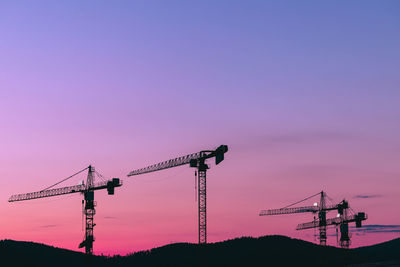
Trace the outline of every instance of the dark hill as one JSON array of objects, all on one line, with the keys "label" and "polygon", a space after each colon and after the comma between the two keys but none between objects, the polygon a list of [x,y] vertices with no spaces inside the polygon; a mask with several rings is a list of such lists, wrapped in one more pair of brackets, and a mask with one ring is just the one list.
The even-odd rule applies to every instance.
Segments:
[{"label": "dark hill", "polygon": [[370,261],[374,260],[378,261],[379,260],[383,261],[386,260],[393,260],[397,262],[399,264],[395,266],[400,266],[400,238],[398,238],[393,240],[386,242],[370,246],[353,249],[354,252],[359,254],[366,258]]},{"label": "dark hill", "polygon": [[[44,267],[51,266],[57,267],[72,266],[84,266],[85,260],[85,254],[65,249],[56,248],[51,246],[30,242],[7,240],[0,240],[0,257],[1,261],[0,266],[11,266],[9,267],[20,266]],[[107,259],[100,257],[93,257],[96,264],[99,263],[104,264]]]},{"label": "dark hill", "polygon": [[[254,266],[384,266],[400,266],[400,238],[391,241],[367,247],[347,250],[331,247],[324,247],[308,242],[281,236],[265,236],[257,238],[244,237],[226,241],[204,245],[185,243],[178,243],[135,253],[127,256],[115,256],[110,258],[99,256],[95,256],[91,259],[93,266],[133,266],[137,267],[146,266]],[[23,242],[8,240],[0,241],[0,256],[2,260],[2,266],[39,266],[43,267],[52,266],[58,267],[67,266],[85,266],[85,256],[81,253],[30,242]],[[375,265],[366,265],[373,262]]]}]

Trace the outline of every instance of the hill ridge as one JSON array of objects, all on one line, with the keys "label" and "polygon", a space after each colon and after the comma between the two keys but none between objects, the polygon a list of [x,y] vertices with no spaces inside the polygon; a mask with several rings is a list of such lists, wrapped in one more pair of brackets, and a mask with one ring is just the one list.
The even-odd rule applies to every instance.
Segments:
[{"label": "hill ridge", "polygon": [[[245,236],[207,244],[198,244],[185,242],[168,244],[150,249],[131,253],[125,256],[116,255],[111,257],[103,256],[93,256],[91,260],[94,266],[201,266],[261,266],[265,265],[276,266],[356,266],[360,264],[374,263],[378,266],[388,266],[393,263],[400,265],[400,256],[398,252],[400,248],[400,238],[395,239],[375,245],[346,250],[329,246],[325,247],[303,240],[277,235],[267,235],[269,236],[251,237]],[[58,267],[65,266],[85,266],[87,262],[83,253],[34,242],[5,239],[0,241],[0,256],[3,262],[12,262],[13,266],[54,266],[56,262]]]}]

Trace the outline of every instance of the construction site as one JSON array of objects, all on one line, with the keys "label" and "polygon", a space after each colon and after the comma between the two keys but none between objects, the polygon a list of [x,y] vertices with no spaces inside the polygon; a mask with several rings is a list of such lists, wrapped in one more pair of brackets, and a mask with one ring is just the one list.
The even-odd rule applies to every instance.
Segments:
[{"label": "construction site", "polygon": [[[350,206],[348,201],[344,199],[339,202],[335,202],[323,191],[313,195],[279,209],[274,209],[262,210],[258,216],[267,216],[287,214],[306,213],[313,215],[313,221],[298,224],[295,230],[318,229],[319,233],[318,235],[319,245],[326,246],[327,242],[327,228],[332,227],[336,229],[337,246],[345,249],[349,249],[351,244],[351,233],[349,229],[349,224],[354,223],[357,228],[362,227],[363,221],[367,220],[368,216],[365,212],[355,212]],[[122,180],[118,178],[113,178],[107,181],[101,174],[97,172],[93,166],[89,166],[70,176],[42,190],[36,192],[13,195],[9,198],[8,202],[13,202],[24,201],[70,194],[80,193],[83,197],[82,202],[82,209],[85,228],[83,241],[79,243],[79,248],[85,248],[85,255],[93,255],[93,244],[95,240],[94,234],[96,207],[97,203],[94,197],[94,191],[106,189],[109,196],[115,194],[115,188],[123,186]],[[228,151],[228,145],[222,145],[213,150],[205,150],[160,162],[149,166],[133,170],[127,174],[128,179],[133,176],[154,172],[185,165],[195,169],[195,181],[196,199],[198,203],[198,244],[207,244],[207,171],[210,167],[206,160],[215,159],[215,165],[220,164],[225,159],[225,155]],[[55,187],[66,181],[87,170],[87,177],[86,181],[79,185],[63,187]],[[314,199],[319,196],[319,201],[307,206],[295,206]],[[327,215],[335,212],[334,217],[327,218]]]},{"label": "construction site", "polygon": [[[93,244],[95,240],[94,233],[96,208],[97,203],[94,199],[94,191],[106,189],[109,195],[114,195],[116,187],[122,186],[122,181],[118,178],[113,178],[110,180],[105,180],[103,176],[95,170],[94,166],[89,166],[70,176],[42,190],[35,192],[12,195],[8,201],[13,202],[24,201],[70,194],[81,193],[83,197],[82,204],[82,210],[84,219],[85,231],[83,241],[79,244],[79,248],[85,248],[85,255],[93,255]],[[205,160],[214,158],[216,166],[224,160],[225,154],[228,150],[228,146],[222,145],[214,150],[205,150],[198,152],[175,158],[132,171],[127,174],[127,177],[139,175],[171,168],[187,165],[195,169],[195,174],[198,205],[198,243],[203,244],[207,243],[207,188],[206,175],[209,167]],[[87,180],[80,185],[63,187],[55,187],[60,184],[87,170]],[[96,181],[95,177],[103,181]]]},{"label": "construction site", "polygon": [[398,209],[400,180],[400,104],[400,0],[305,1],[243,0],[195,1],[167,0],[140,1],[74,0],[62,1],[0,0],[0,9],[0,189],[0,266],[79,267],[190,267],[194,266],[237,267],[270,266],[361,267],[400,266],[400,213]]}]

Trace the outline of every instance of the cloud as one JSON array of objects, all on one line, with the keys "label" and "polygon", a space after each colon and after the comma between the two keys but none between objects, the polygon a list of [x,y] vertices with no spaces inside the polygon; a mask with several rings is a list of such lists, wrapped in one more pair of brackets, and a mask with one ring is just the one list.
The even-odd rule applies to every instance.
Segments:
[{"label": "cloud", "polygon": [[109,219],[117,219],[117,217],[111,216],[105,216],[102,218]]},{"label": "cloud", "polygon": [[400,225],[365,225],[361,227],[363,228],[357,228],[354,226],[350,226],[352,232],[357,233],[400,233]]},{"label": "cloud", "polygon": [[370,195],[357,195],[352,198],[356,198],[361,199],[378,198],[383,197],[382,195],[376,194],[372,194]]},{"label": "cloud", "polygon": [[52,228],[60,226],[57,224],[50,224],[48,225],[44,225],[37,227],[40,228]]}]

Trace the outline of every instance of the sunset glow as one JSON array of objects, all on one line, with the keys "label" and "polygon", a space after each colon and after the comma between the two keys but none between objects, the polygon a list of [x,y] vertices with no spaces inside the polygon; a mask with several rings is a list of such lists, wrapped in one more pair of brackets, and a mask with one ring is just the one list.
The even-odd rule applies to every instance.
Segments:
[{"label": "sunset glow", "polygon": [[[207,179],[208,241],[213,242],[244,236],[283,235],[314,241],[314,230],[295,231],[297,224],[314,220],[312,214],[306,214],[259,217],[259,210],[282,207],[323,190],[337,202],[347,199],[354,210],[366,212],[369,217],[365,225],[394,225],[391,229],[377,227],[368,231],[353,232],[352,247],[368,245],[399,237],[400,227],[400,123],[400,72],[400,1],[335,1],[330,3],[317,1],[155,1],[53,1],[0,2],[0,115],[1,168],[0,239],[32,241],[79,251],[78,245],[82,240],[82,194],[76,194],[12,203],[6,202],[12,194],[39,191],[92,164],[106,178],[118,177],[124,181],[123,186],[115,189],[115,195],[109,197],[106,192],[95,191],[96,208],[94,254],[124,254],[176,242],[198,242],[194,168],[185,166],[127,178],[130,171],[158,162],[226,144],[230,147],[224,161],[216,167],[211,159]],[[83,174],[59,186],[76,185],[87,177]],[[336,245],[335,229],[329,229],[327,244]],[[337,212],[330,212],[327,217],[336,217]],[[305,203],[312,206],[318,199]]]}]

